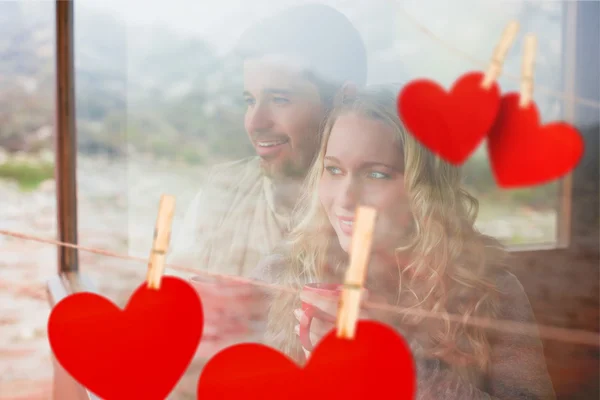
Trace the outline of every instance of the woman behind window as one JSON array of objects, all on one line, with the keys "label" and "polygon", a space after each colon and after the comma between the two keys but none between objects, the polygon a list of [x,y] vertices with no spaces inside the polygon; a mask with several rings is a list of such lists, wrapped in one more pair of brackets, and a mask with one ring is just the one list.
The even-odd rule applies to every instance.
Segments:
[{"label": "woman behind window", "polygon": [[[366,285],[370,300],[414,309],[459,315],[467,319],[471,316],[536,323],[528,299],[517,279],[505,269],[505,252],[497,241],[478,232],[474,225],[479,203],[461,187],[460,169],[445,162],[424,148],[407,133],[398,117],[395,92],[378,89],[363,92],[336,107],[326,121],[318,157],[307,178],[307,186],[296,213],[296,224],[287,241],[276,253],[263,261],[254,274],[255,278],[298,289],[302,294],[276,293],[271,297],[266,343],[287,354],[301,364],[310,354],[301,345],[298,335],[299,320],[306,317],[300,309],[301,298],[334,317],[337,311],[337,302],[300,289],[312,282],[341,283],[347,265],[354,212],[358,205],[373,206],[378,212]],[[418,366],[418,399],[546,399],[555,397],[544,360],[540,338],[519,334],[503,334],[462,323],[451,323],[446,319],[433,319],[365,309],[362,317],[384,322],[398,330],[410,344]],[[333,327],[332,323],[315,318],[311,326],[311,336],[315,344]]]}]

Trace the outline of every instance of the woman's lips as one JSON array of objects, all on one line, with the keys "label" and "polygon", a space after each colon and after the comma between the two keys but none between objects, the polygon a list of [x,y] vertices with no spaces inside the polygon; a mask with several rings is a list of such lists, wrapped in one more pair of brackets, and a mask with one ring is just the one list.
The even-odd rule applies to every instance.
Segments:
[{"label": "woman's lips", "polygon": [[340,228],[343,233],[347,235],[352,235],[353,231],[353,224],[354,220],[353,218],[345,217],[337,217],[338,219]]}]

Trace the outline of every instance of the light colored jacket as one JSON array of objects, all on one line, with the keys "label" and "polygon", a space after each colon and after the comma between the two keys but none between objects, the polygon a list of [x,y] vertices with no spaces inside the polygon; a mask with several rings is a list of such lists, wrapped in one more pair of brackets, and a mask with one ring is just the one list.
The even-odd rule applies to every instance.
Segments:
[{"label": "light colored jacket", "polygon": [[217,165],[212,168],[204,185],[187,210],[181,230],[177,233],[172,242],[172,250],[168,258],[168,263],[216,273],[243,276],[247,277],[261,259],[272,252],[289,228],[289,216],[280,215],[275,211],[270,180],[263,175],[258,156],[241,160]]}]

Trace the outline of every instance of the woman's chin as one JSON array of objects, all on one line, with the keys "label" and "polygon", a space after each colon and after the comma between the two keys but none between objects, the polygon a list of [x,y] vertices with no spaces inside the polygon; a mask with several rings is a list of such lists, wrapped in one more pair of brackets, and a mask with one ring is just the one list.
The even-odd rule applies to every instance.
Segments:
[{"label": "woman's chin", "polygon": [[351,243],[351,239],[349,236],[342,234],[338,234],[338,240],[341,248],[345,253],[349,254],[350,250]]}]

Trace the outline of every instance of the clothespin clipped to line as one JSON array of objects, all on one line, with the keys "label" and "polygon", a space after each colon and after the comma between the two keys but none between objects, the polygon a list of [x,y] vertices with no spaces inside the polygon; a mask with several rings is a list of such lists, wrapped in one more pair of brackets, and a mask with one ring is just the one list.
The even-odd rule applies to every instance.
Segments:
[{"label": "clothespin clipped to line", "polygon": [[527,108],[533,99],[534,67],[537,42],[537,37],[533,34],[528,34],[525,38],[522,67],[522,71],[519,106],[521,108]]},{"label": "clothespin clipped to line", "polygon": [[489,89],[494,81],[498,78],[502,71],[502,67],[509,49],[513,43],[516,36],[519,30],[519,25],[517,21],[511,21],[505,29],[500,41],[494,51],[492,59],[482,81],[481,86],[485,89]]},{"label": "clothespin clipped to line", "polygon": [[157,220],[154,233],[153,243],[148,266],[147,279],[148,288],[158,290],[160,289],[161,282],[165,264],[166,254],[168,249],[171,233],[171,226],[175,208],[175,197],[170,195],[162,195],[160,200]]},{"label": "clothespin clipped to line", "polygon": [[350,261],[350,265],[346,273],[345,280],[342,291],[337,317],[337,338],[353,339],[355,335],[357,321],[359,317],[361,300],[364,289],[363,288],[370,256],[372,239],[376,217],[376,212],[373,208],[365,207],[359,207],[357,210],[351,244]]}]

